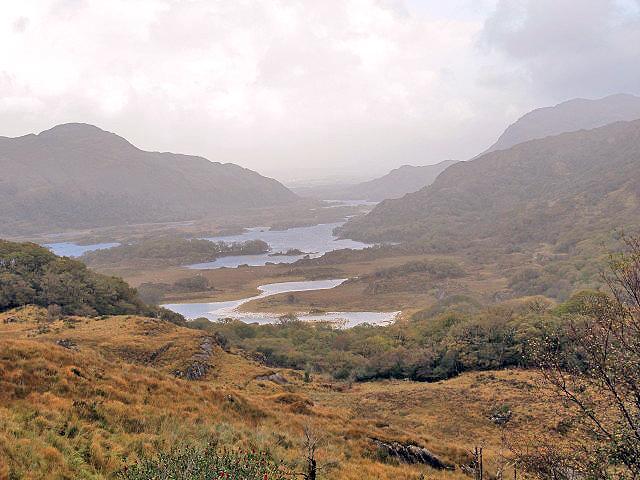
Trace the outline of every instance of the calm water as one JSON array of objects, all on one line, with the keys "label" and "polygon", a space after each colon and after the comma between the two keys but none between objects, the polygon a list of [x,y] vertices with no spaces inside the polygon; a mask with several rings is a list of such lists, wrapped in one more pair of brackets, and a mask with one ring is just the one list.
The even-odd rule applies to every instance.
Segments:
[{"label": "calm water", "polygon": [[347,206],[370,206],[372,207],[380,203],[376,201],[360,200],[326,200],[324,201],[330,204],[324,207],[327,208],[331,208]]},{"label": "calm water", "polygon": [[[193,319],[201,317],[214,321],[224,318],[234,318],[247,323],[256,323],[263,324],[274,323],[278,318],[277,314],[245,312],[237,311],[238,307],[252,300],[282,293],[327,289],[333,288],[343,283],[344,279],[330,280],[274,283],[258,287],[261,293],[259,295],[238,300],[206,303],[188,303],[166,304],[161,306],[181,314],[188,319]],[[338,323],[341,327],[352,327],[361,323],[384,324],[394,321],[399,312],[329,312],[325,314],[298,314],[299,319],[305,321],[329,321]]]},{"label": "calm water", "polygon": [[[297,249],[306,253],[310,253],[312,257],[317,257],[330,251],[347,248],[354,249],[364,249],[368,244],[347,239],[339,239],[333,235],[333,231],[336,227],[341,226],[343,222],[324,224],[307,227],[299,227],[281,231],[272,231],[262,227],[249,228],[243,233],[238,235],[221,237],[210,237],[206,240],[230,242],[242,242],[250,240],[262,240],[268,243],[273,250],[269,253],[285,252],[290,249]],[[292,263],[302,258],[302,255],[284,256],[271,256],[267,254],[249,255],[219,257],[214,261],[190,265],[188,267],[194,269],[206,269],[226,267],[233,268],[243,265],[262,266],[269,262],[276,263]]]},{"label": "calm water", "polygon": [[80,245],[70,242],[63,242],[61,243],[54,243],[44,244],[43,246],[49,249],[55,254],[59,256],[76,257],[81,257],[85,252],[111,248],[120,245],[119,243],[101,243],[89,245]]}]

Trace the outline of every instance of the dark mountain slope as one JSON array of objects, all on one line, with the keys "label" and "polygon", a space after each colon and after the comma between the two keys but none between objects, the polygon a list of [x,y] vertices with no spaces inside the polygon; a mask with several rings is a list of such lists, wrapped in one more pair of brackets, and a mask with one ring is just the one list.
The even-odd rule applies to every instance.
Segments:
[{"label": "dark mountain slope", "polygon": [[510,246],[535,242],[572,242],[612,228],[640,223],[640,121],[617,123],[589,131],[580,131],[523,143],[509,149],[488,153],[472,161],[456,163],[441,174],[432,185],[400,199],[382,202],[369,215],[349,221],[341,232],[344,236],[371,241],[416,241],[455,248],[456,244],[486,240],[492,245]]},{"label": "dark mountain slope", "polygon": [[619,121],[629,121],[640,119],[640,97],[627,94],[617,94],[594,100],[584,99],[573,99],[551,107],[539,108],[528,113],[507,128],[497,141],[485,153],[492,151],[506,149],[523,142],[583,129],[592,129]]},{"label": "dark mountain slope", "polygon": [[0,220],[3,224],[3,231],[87,227],[140,222],[188,220],[222,211],[233,211],[252,207],[285,204],[296,200],[296,196],[278,182],[236,165],[211,162],[204,158],[170,153],[146,152],[137,148],[121,137],[87,124],[64,124],[41,133],[15,138],[0,137],[0,201],[4,207],[0,210]]}]

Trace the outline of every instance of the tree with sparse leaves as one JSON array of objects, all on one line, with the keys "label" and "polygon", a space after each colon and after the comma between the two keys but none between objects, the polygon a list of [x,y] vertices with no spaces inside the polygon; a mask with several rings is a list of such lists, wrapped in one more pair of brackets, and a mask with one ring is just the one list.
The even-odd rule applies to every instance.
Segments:
[{"label": "tree with sparse leaves", "polygon": [[551,335],[537,346],[537,359],[545,378],[559,395],[561,402],[569,408],[566,423],[574,428],[575,441],[562,451],[549,444],[521,457],[522,463],[539,478],[552,479],[640,479],[640,237],[623,236],[625,252],[611,256],[609,273],[602,274],[611,294],[597,293],[583,296],[567,318],[567,329],[557,335]]}]

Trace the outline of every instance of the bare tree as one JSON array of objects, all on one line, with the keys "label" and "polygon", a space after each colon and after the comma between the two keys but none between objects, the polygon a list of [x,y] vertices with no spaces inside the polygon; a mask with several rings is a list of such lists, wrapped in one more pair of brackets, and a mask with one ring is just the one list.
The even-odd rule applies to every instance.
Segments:
[{"label": "bare tree", "polygon": [[534,466],[538,477],[551,479],[594,478],[640,479],[640,238],[622,236],[626,246],[625,252],[611,256],[609,272],[602,275],[611,295],[595,293],[584,298],[577,311],[568,320],[567,329],[558,335],[551,336],[537,348],[539,363],[545,378],[572,412],[571,422],[576,426],[576,439],[570,451],[561,452],[547,445],[547,452],[535,461],[528,461],[536,455],[523,456],[523,464]]},{"label": "bare tree", "polygon": [[306,453],[306,471],[303,477],[307,480],[317,480],[317,467],[316,452],[318,447],[319,439],[311,429],[306,425],[304,428],[304,446]]},{"label": "bare tree", "polygon": [[328,470],[336,466],[338,462],[328,462],[320,464],[317,458],[317,454],[320,446],[324,439],[324,437],[320,436],[311,426],[305,425],[303,429],[303,446],[305,458],[305,470],[299,474],[306,480],[317,480],[319,471]]}]

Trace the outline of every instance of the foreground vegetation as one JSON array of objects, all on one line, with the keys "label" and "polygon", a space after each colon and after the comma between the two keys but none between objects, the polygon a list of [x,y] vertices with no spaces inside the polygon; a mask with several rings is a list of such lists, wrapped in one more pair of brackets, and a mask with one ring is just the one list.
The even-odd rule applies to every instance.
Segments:
[{"label": "foreground vegetation", "polygon": [[[37,303],[38,307],[5,303],[0,318],[0,478],[153,478],[174,470],[190,480],[213,470],[244,479],[280,478],[289,471],[310,478],[379,479],[461,478],[478,473],[477,445],[483,447],[483,468],[488,477],[572,480],[576,478],[631,479],[640,475],[637,393],[640,389],[640,371],[638,313],[640,309],[640,241],[625,236],[626,251],[610,259],[609,292],[583,291],[560,303],[538,296],[484,306],[467,297],[453,295],[388,327],[362,326],[345,331],[326,324],[310,325],[286,317],[277,325],[255,326],[231,321],[219,323],[196,321],[187,327],[143,316],[145,307],[134,290],[97,289],[98,282],[121,282],[91,272],[77,262],[59,258],[36,245],[2,243],[3,293],[15,303]],[[385,268],[362,281],[393,285],[399,278],[419,274],[435,279],[465,278],[467,270],[454,262],[439,261]],[[61,284],[94,296],[77,296],[83,301],[51,303],[52,285]],[[129,304],[141,309],[141,313],[122,310]],[[14,292],[29,291],[23,299]]]},{"label": "foreground vegetation", "polygon": [[230,346],[249,352],[269,365],[331,374],[335,379],[370,380],[394,378],[421,381],[436,381],[450,378],[466,371],[516,367],[522,368],[532,366],[529,345],[561,329],[566,322],[565,315],[590,294],[583,291],[559,306],[541,297],[529,297],[483,309],[463,297],[444,301],[430,309],[418,312],[410,319],[399,321],[389,326],[362,325],[344,330],[327,323],[310,324],[285,315],[277,324],[258,325],[231,320],[213,324],[204,318],[189,322],[191,326],[215,333]]},{"label": "foreground vegetation", "polygon": [[266,455],[253,452],[220,451],[210,447],[203,450],[192,448],[187,448],[169,453],[161,453],[157,458],[145,459],[141,462],[130,467],[125,467],[118,477],[123,480],[149,480],[163,478],[178,480],[208,480],[212,478],[219,478],[231,480],[284,480],[292,475]]},{"label": "foreground vegetation", "polygon": [[[352,384],[333,381],[316,373],[306,380],[301,372],[286,369],[274,370],[240,355],[225,352],[211,335],[158,320],[133,316],[97,318],[70,317],[50,322],[44,309],[27,307],[0,314],[0,478],[107,478],[127,467],[158,465],[158,453],[170,455],[174,448],[203,450],[210,444],[220,449],[263,452],[294,472],[306,472],[307,456],[305,430],[316,432],[319,478],[363,479],[368,478],[417,480],[422,472],[444,480],[466,478],[460,471],[437,471],[419,463],[403,463],[388,454],[373,440],[424,447],[449,464],[468,465],[472,460],[465,451],[479,441],[485,445],[487,470],[495,471],[499,462],[500,429],[490,418],[494,410],[505,404],[514,412],[513,428],[526,429],[529,409],[538,402],[532,389],[533,373],[517,372],[464,375],[448,383],[399,382]],[[553,426],[554,419],[542,406],[533,408],[538,425],[534,430],[544,432],[543,425]],[[453,417],[447,413],[451,401],[467,413]],[[467,394],[470,388],[476,393],[474,399]]]}]

